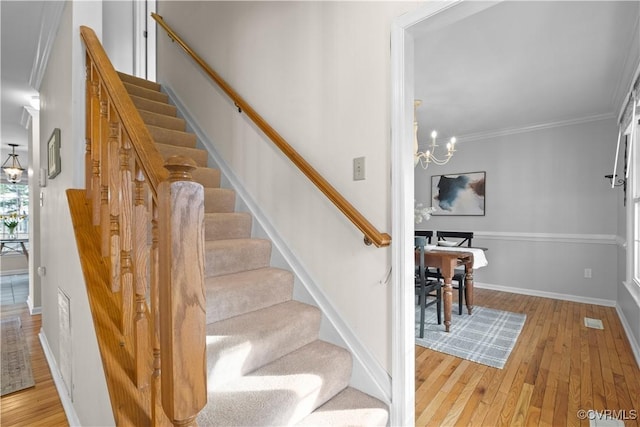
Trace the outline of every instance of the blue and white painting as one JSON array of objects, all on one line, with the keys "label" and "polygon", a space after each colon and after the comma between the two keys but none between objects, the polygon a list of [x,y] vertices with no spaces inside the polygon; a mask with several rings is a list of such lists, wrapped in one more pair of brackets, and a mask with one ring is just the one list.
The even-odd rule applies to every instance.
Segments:
[{"label": "blue and white painting", "polygon": [[485,188],[486,172],[474,172],[467,173],[431,176],[432,200],[432,207],[435,209],[432,215],[485,215]]}]

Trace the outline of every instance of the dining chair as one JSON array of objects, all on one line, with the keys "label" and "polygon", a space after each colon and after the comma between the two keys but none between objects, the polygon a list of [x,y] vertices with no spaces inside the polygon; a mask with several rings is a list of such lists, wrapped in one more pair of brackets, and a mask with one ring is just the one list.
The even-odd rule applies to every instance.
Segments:
[{"label": "dining chair", "polygon": [[463,239],[458,242],[456,246],[465,246],[472,247],[472,240],[474,236],[474,232],[468,232],[446,231],[437,231],[436,235],[437,237],[437,241],[445,241],[449,238],[454,239]]},{"label": "dining chair", "polygon": [[[437,323],[441,325],[442,299],[442,282],[439,280],[427,280],[425,260],[425,247],[428,239],[424,236],[415,236],[415,255],[416,259],[415,278],[415,290],[418,297],[418,303],[420,306],[420,338],[424,338],[425,309],[429,306],[436,304],[437,312]],[[427,302],[427,297],[435,297],[434,300]]]},{"label": "dining chair", "polygon": [[[474,236],[473,232],[441,231],[437,231],[436,234],[437,241],[446,241],[447,238],[454,239],[461,239],[456,246],[461,247],[463,246],[472,247],[472,241]],[[457,268],[452,279],[452,288],[458,290],[459,310],[459,315],[462,315],[464,302],[465,286],[465,271]],[[431,271],[427,271],[427,277],[442,280],[442,276],[439,270],[435,272]]]},{"label": "dining chair", "polygon": [[414,234],[415,236],[419,236],[426,237],[427,239],[427,244],[431,244],[433,236],[433,230],[414,230]]}]

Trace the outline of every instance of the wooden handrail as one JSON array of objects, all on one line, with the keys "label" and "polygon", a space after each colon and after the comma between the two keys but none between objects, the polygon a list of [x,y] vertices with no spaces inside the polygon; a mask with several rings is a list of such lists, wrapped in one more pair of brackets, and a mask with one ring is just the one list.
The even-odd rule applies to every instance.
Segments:
[{"label": "wooden handrail", "polygon": [[168,173],[164,166],[164,160],[159,153],[151,136],[146,126],[142,120],[124,86],[95,33],[91,28],[81,25],[80,30],[82,39],[85,44],[87,53],[91,58],[99,75],[111,98],[114,108],[130,137],[134,149],[137,155],[141,160],[141,165],[144,169],[144,173],[155,197],[160,183],[168,178]]},{"label": "wooden handrail", "polygon": [[160,15],[153,13],[151,15],[161,27],[165,29],[170,38],[176,42],[206,73],[231,99],[237,107],[249,117],[255,124],[316,186],[364,235],[364,240],[367,245],[372,243],[378,247],[385,247],[391,244],[391,238],[389,234],[380,232],[320,174],[274,129],[222,78],[170,28]]},{"label": "wooden handrail", "polygon": [[[86,197],[91,206],[92,223],[101,241],[93,242],[104,261],[106,274],[99,282],[108,283],[119,310],[113,313],[123,339],[133,343],[128,354],[132,356],[133,368],[128,371],[134,384],[141,390],[150,388],[142,410],[149,412],[147,425],[162,425],[191,426],[206,403],[206,308],[204,284],[204,190],[202,185],[194,181],[191,172],[196,166],[192,159],[174,155],[165,162],[139,112],[93,30],[81,26],[81,36],[86,48]],[[97,281],[85,276],[87,286],[95,286]]]}]

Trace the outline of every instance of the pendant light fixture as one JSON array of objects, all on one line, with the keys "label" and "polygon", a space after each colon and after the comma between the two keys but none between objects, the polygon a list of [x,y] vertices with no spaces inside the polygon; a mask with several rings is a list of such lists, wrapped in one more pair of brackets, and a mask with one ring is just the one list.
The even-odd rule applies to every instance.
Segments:
[{"label": "pendant light fixture", "polygon": [[15,144],[7,144],[12,147],[12,152],[5,161],[2,166],[2,170],[5,172],[7,179],[10,183],[16,183],[20,182],[24,169],[21,165],[18,159],[18,155],[15,152],[15,148],[19,145]]}]

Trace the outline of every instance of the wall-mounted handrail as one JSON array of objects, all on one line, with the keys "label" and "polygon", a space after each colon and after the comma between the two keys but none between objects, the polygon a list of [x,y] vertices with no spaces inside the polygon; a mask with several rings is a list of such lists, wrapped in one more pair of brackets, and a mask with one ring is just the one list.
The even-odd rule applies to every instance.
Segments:
[{"label": "wall-mounted handrail", "polygon": [[151,15],[161,27],[165,29],[170,38],[176,42],[232,100],[238,108],[248,116],[255,124],[318,188],[364,235],[365,244],[373,244],[378,247],[390,246],[391,238],[390,234],[380,232],[318,172],[274,129],[222,78],[194,51],[173,31],[160,15],[153,13]]}]

